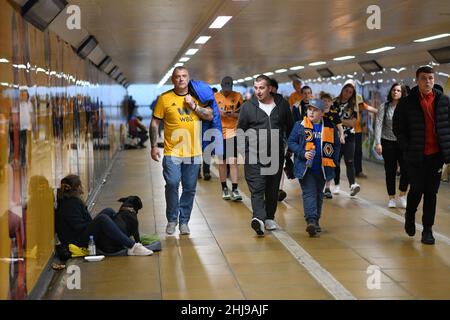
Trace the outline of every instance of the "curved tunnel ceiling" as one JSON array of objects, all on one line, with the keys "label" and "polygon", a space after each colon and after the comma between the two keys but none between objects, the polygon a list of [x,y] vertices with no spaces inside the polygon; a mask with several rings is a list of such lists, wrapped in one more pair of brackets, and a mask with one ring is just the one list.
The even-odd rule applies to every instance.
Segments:
[{"label": "curved tunnel ceiling", "polygon": [[[232,75],[235,79],[291,66],[302,65],[306,67],[300,74],[310,72],[319,67],[309,67],[308,63],[319,60],[327,61],[327,67],[342,69],[344,64],[356,65],[356,61],[392,57],[384,60],[401,62],[405,56],[425,58],[427,49],[450,45],[450,37],[421,44],[412,43],[416,39],[442,33],[450,33],[450,1],[440,0],[429,1],[417,0],[377,1],[381,11],[381,30],[369,30],[366,25],[367,7],[373,4],[373,0],[307,0],[303,1],[293,0],[274,1],[270,0],[236,1],[224,0],[70,0],[69,4],[78,4],[81,9],[83,26],[98,39],[101,46],[117,63],[132,83],[158,83],[164,75],[184,54],[191,47],[200,49],[185,65],[193,77],[217,84],[224,75]],[[233,15],[232,19],[221,29],[208,29],[209,24],[219,15]],[[364,52],[387,45],[396,46],[397,49],[370,56]],[[213,36],[205,45],[193,45],[199,35]],[[333,58],[345,55],[355,55],[356,59],[345,62],[332,62]],[[288,80],[287,73],[279,75]]]}]

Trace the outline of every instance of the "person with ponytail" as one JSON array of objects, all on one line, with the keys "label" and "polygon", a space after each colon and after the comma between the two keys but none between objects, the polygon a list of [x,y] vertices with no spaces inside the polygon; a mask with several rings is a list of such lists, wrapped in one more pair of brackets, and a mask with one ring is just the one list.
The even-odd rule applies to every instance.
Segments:
[{"label": "person with ponytail", "polygon": [[58,237],[63,246],[68,246],[70,243],[80,247],[88,247],[89,236],[93,236],[98,246],[102,243],[108,243],[127,248],[128,255],[132,255],[145,256],[153,254],[153,251],[146,248],[140,243],[137,243],[125,235],[114,222],[112,218],[115,214],[114,210],[110,208],[104,209],[93,219],[87,209],[85,204],[82,199],[83,189],[80,177],[76,175],[69,175],[61,180],[61,187],[58,191],[57,198],[57,207],[55,219],[55,226]]}]

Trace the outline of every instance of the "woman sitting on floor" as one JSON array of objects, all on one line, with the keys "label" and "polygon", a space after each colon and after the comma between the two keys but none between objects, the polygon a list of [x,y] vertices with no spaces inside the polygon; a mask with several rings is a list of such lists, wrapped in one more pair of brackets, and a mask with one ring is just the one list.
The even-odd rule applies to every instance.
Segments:
[{"label": "woman sitting on floor", "polygon": [[127,255],[144,256],[152,255],[153,251],[146,248],[140,243],[137,243],[125,235],[117,226],[112,219],[115,213],[113,209],[109,208],[103,209],[93,220],[85,205],[81,197],[83,190],[81,181],[78,175],[69,175],[61,180],[61,187],[58,191],[58,202],[55,219],[56,229],[59,239],[64,246],[72,244],[82,247],[88,247],[89,236],[92,235],[97,243],[110,243],[128,248]]}]

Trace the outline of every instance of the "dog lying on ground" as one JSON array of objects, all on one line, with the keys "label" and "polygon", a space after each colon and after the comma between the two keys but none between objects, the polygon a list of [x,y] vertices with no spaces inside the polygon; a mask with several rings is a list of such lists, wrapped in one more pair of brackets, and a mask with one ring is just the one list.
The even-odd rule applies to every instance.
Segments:
[{"label": "dog lying on ground", "polygon": [[[112,219],[122,232],[128,237],[133,236],[135,242],[141,242],[139,232],[139,224],[137,216],[139,210],[143,207],[141,199],[137,196],[129,196],[127,197],[121,198],[117,201],[122,202],[122,204],[118,211]],[[100,247],[102,251],[109,253],[116,252],[124,248],[115,245],[111,243],[101,243]]]}]

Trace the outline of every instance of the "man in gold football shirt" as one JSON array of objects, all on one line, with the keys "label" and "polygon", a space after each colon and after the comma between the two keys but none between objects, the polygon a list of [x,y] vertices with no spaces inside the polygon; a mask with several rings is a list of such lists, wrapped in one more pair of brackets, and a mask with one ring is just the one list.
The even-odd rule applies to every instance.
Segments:
[{"label": "man in gold football shirt", "polygon": [[[243,99],[240,93],[233,91],[233,79],[227,75],[221,82],[222,91],[215,93],[215,99],[220,111],[224,143],[223,161],[219,165],[219,171],[220,181],[222,185],[222,199],[227,200],[240,201],[243,197],[239,194],[238,187],[237,147],[236,130],[240,107],[243,103]],[[230,196],[226,181],[227,177],[227,164],[230,164],[230,175],[232,183],[232,191]]]},{"label": "man in gold football shirt", "polygon": [[[174,89],[161,94],[156,104],[150,128],[151,148],[151,158],[156,161],[160,161],[160,153],[157,146],[158,128],[162,120],[164,125],[164,144],[163,175],[166,182],[165,190],[166,204],[166,215],[168,222],[166,229],[167,234],[173,234],[178,221],[181,234],[190,234],[188,225],[193,205],[202,153],[201,140],[201,120],[207,120],[211,121],[213,117],[213,109],[208,106],[200,106],[198,100],[190,95],[188,90],[189,78],[188,70],[183,67],[176,67],[173,72],[172,77]],[[180,199],[178,192],[180,181],[183,189]]]},{"label": "man in gold football shirt", "polygon": [[295,91],[291,94],[288,101],[292,112],[292,108],[295,103],[302,100],[303,99],[302,86],[302,82],[301,80],[297,78],[292,81],[292,84]]}]

